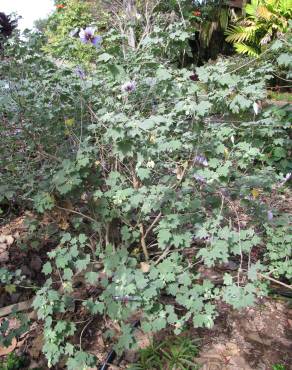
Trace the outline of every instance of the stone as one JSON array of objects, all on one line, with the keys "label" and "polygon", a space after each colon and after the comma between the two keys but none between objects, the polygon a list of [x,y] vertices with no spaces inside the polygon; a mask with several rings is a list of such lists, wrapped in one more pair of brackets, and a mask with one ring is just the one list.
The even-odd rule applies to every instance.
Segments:
[{"label": "stone", "polygon": [[36,256],[32,257],[30,264],[31,269],[37,272],[41,271],[42,267],[42,261],[40,257],[39,256]]}]

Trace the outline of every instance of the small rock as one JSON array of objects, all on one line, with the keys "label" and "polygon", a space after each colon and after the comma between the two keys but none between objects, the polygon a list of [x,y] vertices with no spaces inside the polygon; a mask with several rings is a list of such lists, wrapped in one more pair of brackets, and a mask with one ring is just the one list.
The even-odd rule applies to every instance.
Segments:
[{"label": "small rock", "polygon": [[232,261],[227,261],[229,262],[225,264],[225,267],[230,270],[233,271],[238,270],[239,267],[238,264]]},{"label": "small rock", "polygon": [[138,362],[137,361],[139,356],[138,351],[132,350],[126,350],[124,356],[124,358],[127,362],[132,363]]},{"label": "small rock", "polygon": [[41,271],[42,267],[42,261],[40,257],[39,256],[36,256],[32,257],[30,264],[31,269],[37,272]]},{"label": "small rock", "polygon": [[3,263],[8,261],[9,259],[9,254],[7,250],[3,249],[0,248],[0,263]]},{"label": "small rock", "polygon": [[245,360],[243,357],[239,356],[233,356],[229,363],[230,367],[230,369],[237,370],[252,370],[252,369],[249,365]]},{"label": "small rock", "polygon": [[32,274],[31,271],[28,266],[24,265],[21,267],[21,273],[26,276],[29,277],[31,277]]},{"label": "small rock", "polygon": [[21,297],[21,293],[13,293],[10,295],[11,303],[13,304],[19,302],[19,298]]},{"label": "small rock", "polygon": [[6,242],[9,246],[13,244],[14,240],[15,239],[11,236],[13,235],[7,235],[6,238]]},{"label": "small rock", "polygon": [[103,339],[101,333],[100,333],[97,338],[97,343],[100,348],[104,348],[105,346],[104,340]]}]

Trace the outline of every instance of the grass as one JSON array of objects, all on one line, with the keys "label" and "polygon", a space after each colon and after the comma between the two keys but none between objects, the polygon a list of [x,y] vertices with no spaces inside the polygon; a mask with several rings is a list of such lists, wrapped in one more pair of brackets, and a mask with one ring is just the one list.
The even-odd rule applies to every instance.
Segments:
[{"label": "grass", "polygon": [[280,92],[270,91],[269,94],[269,98],[272,100],[281,101],[285,101],[291,103],[292,103],[292,94],[288,92]]},{"label": "grass", "polygon": [[147,370],[151,369],[156,370],[194,370],[199,368],[197,364],[193,361],[198,354],[198,347],[196,341],[186,337],[178,337],[169,339],[160,343],[153,343],[148,347],[139,351],[140,358],[138,363],[134,364],[129,368],[132,370]]}]

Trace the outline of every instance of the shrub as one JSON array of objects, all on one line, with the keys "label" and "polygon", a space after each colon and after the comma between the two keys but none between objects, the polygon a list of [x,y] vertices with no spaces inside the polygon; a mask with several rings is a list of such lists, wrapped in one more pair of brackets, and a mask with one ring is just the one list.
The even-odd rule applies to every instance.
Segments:
[{"label": "shrub", "polygon": [[[98,315],[118,321],[121,329],[116,348],[119,352],[134,345],[133,328],[128,321],[135,312],[141,312],[141,329],[152,334],[170,325],[177,335],[190,323],[197,327],[211,327],[216,316],[216,300],[222,300],[236,308],[252,305],[266,290],[263,278],[269,278],[268,273],[285,276],[289,250],[275,258],[272,244],[278,248],[277,230],[269,212],[274,212],[262,200],[278,188],[291,166],[286,157],[291,143],[287,133],[290,128],[289,110],[271,107],[259,113],[257,102],[265,98],[265,85],[275,67],[267,62],[254,68],[250,62],[238,67],[237,60],[223,60],[196,70],[200,81],[195,82],[190,78],[193,72],[177,68],[165,59],[150,35],[149,42],[136,52],[128,50],[124,57],[120,50],[99,48],[94,70],[81,76],[67,66],[58,66],[37,49],[37,35],[28,43],[15,39],[6,52],[7,59],[1,64],[1,75],[5,76],[5,94],[0,97],[1,110],[3,114],[1,166],[3,175],[1,179],[2,201],[19,200],[40,214],[62,211],[68,215],[68,226],[58,225],[58,243],[49,253],[42,270],[48,280],[38,291],[33,305],[44,324],[44,351],[50,367],[66,357],[68,370],[95,363],[95,359],[72,341],[73,335],[79,332],[79,326],[67,313],[79,301],[89,316]],[[237,273],[224,273],[220,286],[199,274],[198,266],[212,267],[233,261],[237,260]],[[270,243],[265,258],[269,263],[265,265],[263,259],[251,257],[254,250],[260,251],[267,236]],[[117,38],[113,31],[104,36],[106,46]],[[78,282],[81,276],[85,288],[81,299]],[[95,287],[98,294],[90,295],[89,287]],[[109,330],[106,334],[114,338],[115,333]],[[247,216],[245,223],[239,218],[243,214]]]}]

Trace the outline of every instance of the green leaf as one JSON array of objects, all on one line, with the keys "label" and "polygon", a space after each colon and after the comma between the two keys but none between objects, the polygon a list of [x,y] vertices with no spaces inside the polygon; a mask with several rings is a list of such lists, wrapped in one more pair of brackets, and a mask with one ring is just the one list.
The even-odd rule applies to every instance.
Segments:
[{"label": "green leaf", "polygon": [[90,262],[90,256],[91,255],[87,254],[84,259],[78,259],[75,263],[75,265],[77,269],[79,272],[85,270],[89,264]]},{"label": "green leaf", "polygon": [[233,283],[233,278],[230,274],[226,273],[225,272],[223,279],[223,283],[226,285],[232,285]]},{"label": "green leaf", "polygon": [[148,178],[149,178],[150,174],[151,174],[151,170],[147,168],[141,168],[141,167],[136,171],[138,176],[142,181]]},{"label": "green leaf", "polygon": [[167,69],[163,67],[159,67],[156,72],[156,76],[159,81],[165,81],[171,79],[172,79],[172,75],[169,73]]},{"label": "green leaf", "polygon": [[52,267],[50,262],[46,262],[43,266],[42,271],[45,275],[48,275],[52,273]]},{"label": "green leaf", "polygon": [[63,272],[63,278],[66,280],[71,281],[71,280],[73,276],[73,271],[69,268],[65,268]]},{"label": "green leaf", "polygon": [[84,244],[87,240],[87,238],[85,234],[80,234],[78,238],[79,242],[82,244]]},{"label": "green leaf", "polygon": [[171,231],[168,229],[160,229],[158,233],[158,242],[159,248],[163,249],[167,245],[170,240],[172,236]]},{"label": "green leaf", "polygon": [[113,57],[113,56],[107,53],[104,53],[100,55],[97,60],[99,62],[107,62],[115,57]]},{"label": "green leaf", "polygon": [[153,331],[156,332],[157,332],[165,328],[167,323],[166,319],[163,317],[159,317],[155,319],[154,319],[151,324],[152,326]]},{"label": "green leaf", "polygon": [[96,272],[92,271],[85,273],[85,278],[88,283],[92,285],[96,284],[97,283],[99,278],[99,274]]},{"label": "green leaf", "polygon": [[277,61],[280,66],[284,66],[287,67],[292,66],[292,58],[291,54],[286,53],[282,53],[277,59]]},{"label": "green leaf", "polygon": [[144,130],[148,130],[152,129],[156,126],[161,124],[164,123],[168,122],[168,119],[162,116],[158,115],[156,116],[151,116],[138,124],[139,127]]},{"label": "green leaf", "polygon": [[197,115],[202,117],[206,115],[210,110],[212,106],[212,105],[209,101],[205,100],[207,101],[202,101],[198,104],[194,106],[194,111]]}]

